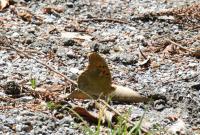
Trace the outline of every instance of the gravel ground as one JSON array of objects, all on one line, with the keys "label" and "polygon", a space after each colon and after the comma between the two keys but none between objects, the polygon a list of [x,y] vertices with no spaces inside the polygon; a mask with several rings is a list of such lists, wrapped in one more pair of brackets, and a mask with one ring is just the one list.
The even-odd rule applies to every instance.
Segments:
[{"label": "gravel ground", "polygon": [[[119,111],[132,109],[132,117],[136,119],[143,115],[144,108],[148,108],[144,119],[150,123],[151,130],[159,127],[159,129],[168,128],[179,120],[182,120],[185,124],[182,132],[189,135],[194,134],[200,134],[200,106],[199,89],[200,78],[198,75],[200,71],[199,59],[189,54],[178,47],[163,41],[167,38],[184,43],[185,47],[190,48],[195,48],[199,46],[200,41],[198,37],[199,33],[199,27],[191,28],[191,24],[182,19],[182,22],[175,22],[168,16],[160,16],[160,18],[148,17],[138,18],[151,12],[160,12],[169,9],[174,9],[198,3],[199,0],[128,0],[124,1],[114,0],[98,0],[94,1],[86,0],[48,0],[44,1],[32,0],[20,0],[1,11],[0,12],[0,37],[5,36],[13,40],[12,45],[27,53],[31,56],[42,61],[67,76],[72,80],[76,80],[78,76],[87,64],[87,53],[97,49],[106,60],[111,70],[114,83],[129,87],[144,95],[160,94],[167,99],[160,99],[148,104],[138,103],[140,104],[117,104],[113,103],[113,107]],[[74,117],[67,113],[60,118],[54,117],[57,112],[46,109],[39,111],[27,106],[29,104],[43,101],[26,94],[17,98],[12,98],[5,93],[4,89],[0,89],[0,134],[59,134],[84,134],[80,129],[80,123],[76,121]],[[22,55],[18,55],[14,49],[6,47],[0,41],[0,80],[1,86],[5,85],[8,81],[14,81],[25,86],[30,87],[30,78],[36,78],[38,88],[46,84],[50,85],[57,84],[61,85],[63,89],[66,84],[64,80],[33,59],[28,59]],[[145,61],[139,50],[138,45],[145,56],[150,57],[150,62],[145,64],[140,64]],[[75,38],[72,38],[64,32],[72,32],[83,33]],[[175,116],[179,119],[175,122],[168,118],[171,116]],[[106,127],[102,127],[102,133],[108,134]],[[112,18],[116,20],[103,20],[103,18]],[[198,19],[193,25],[199,25]],[[50,10],[47,7],[56,7]],[[99,18],[96,22],[93,17]],[[196,17],[188,15],[193,19]],[[166,134],[164,130],[161,134]]]}]

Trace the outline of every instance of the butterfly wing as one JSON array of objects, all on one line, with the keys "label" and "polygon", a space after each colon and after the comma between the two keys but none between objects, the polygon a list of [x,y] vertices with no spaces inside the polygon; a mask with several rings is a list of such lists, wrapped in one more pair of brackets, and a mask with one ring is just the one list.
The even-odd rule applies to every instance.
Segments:
[{"label": "butterfly wing", "polygon": [[110,85],[112,84],[111,75],[110,71],[106,62],[99,54],[94,52],[89,55],[89,63],[86,69],[78,78],[78,85],[79,89],[80,89],[86,92],[91,95],[100,95],[101,93],[106,95],[107,94],[113,91],[113,87]]}]

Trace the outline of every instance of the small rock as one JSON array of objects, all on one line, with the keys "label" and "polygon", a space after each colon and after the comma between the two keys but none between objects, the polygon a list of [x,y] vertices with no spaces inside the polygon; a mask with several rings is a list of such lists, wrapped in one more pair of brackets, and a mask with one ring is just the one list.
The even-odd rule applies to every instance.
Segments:
[{"label": "small rock", "polygon": [[16,123],[15,119],[11,118],[7,118],[6,121],[7,124],[11,125]]},{"label": "small rock", "polygon": [[4,121],[6,118],[6,116],[4,115],[0,115],[0,121]]},{"label": "small rock", "polygon": [[101,45],[99,48],[100,52],[104,54],[106,54],[110,52],[110,47],[109,47],[105,45]]},{"label": "small rock", "polygon": [[166,104],[164,100],[160,99],[158,101],[157,99],[154,103],[154,109],[158,111],[162,111],[165,107],[165,103]]},{"label": "small rock", "polygon": [[17,122],[21,122],[23,118],[23,116],[17,116],[16,119]]},{"label": "small rock", "polygon": [[60,125],[67,124],[69,125],[73,120],[71,117],[65,117],[59,121],[59,123]]},{"label": "small rock", "polygon": [[52,15],[50,16],[46,16],[48,17],[44,19],[44,23],[45,22],[49,24],[51,24],[55,21],[56,17]]},{"label": "small rock", "polygon": [[33,124],[32,126],[31,122],[28,122],[24,123],[24,125],[22,129],[23,131],[30,132],[33,128]]},{"label": "small rock", "polygon": [[137,41],[141,41],[145,39],[146,38],[142,35],[135,35],[134,39]]},{"label": "small rock", "polygon": [[0,125],[0,130],[0,134],[4,134],[2,133],[1,132],[2,130],[3,132],[4,126],[2,125]]},{"label": "small rock", "polygon": [[4,92],[7,94],[12,95],[19,95],[20,93],[20,87],[17,83],[13,81],[9,81],[9,83],[8,81],[4,88]]},{"label": "small rock", "polygon": [[19,37],[19,33],[15,32],[12,34],[13,39],[14,38],[15,38]]},{"label": "small rock", "polygon": [[123,54],[115,53],[117,54],[113,54],[111,57],[111,60],[114,61],[120,62],[125,65],[132,65],[136,63],[137,63],[138,59],[137,61],[138,58],[133,56],[134,55]]},{"label": "small rock", "polygon": [[34,116],[35,114],[34,113],[27,110],[23,110],[25,111],[20,112],[20,115],[25,116]]},{"label": "small rock", "polygon": [[71,59],[76,58],[76,56],[74,52],[70,50],[71,51],[66,52],[66,55]]},{"label": "small rock", "polygon": [[75,5],[71,2],[67,2],[66,5],[68,8],[73,8],[74,6]]},{"label": "small rock", "polygon": [[60,57],[64,57],[66,53],[66,50],[60,47],[59,47],[57,51],[57,56]]},{"label": "small rock", "polygon": [[34,41],[30,38],[27,38],[25,42],[26,44],[30,44]]},{"label": "small rock", "polygon": [[76,74],[80,71],[76,68],[70,68],[69,71],[74,74]]},{"label": "small rock", "polygon": [[21,132],[22,130],[22,124],[17,124],[15,128],[17,132]]},{"label": "small rock", "polygon": [[72,46],[76,44],[76,43],[73,39],[69,39],[65,38],[63,40],[64,46]]},{"label": "small rock", "polygon": [[5,97],[7,95],[5,93],[1,92],[0,93],[0,97]]},{"label": "small rock", "polygon": [[25,102],[26,102],[30,101],[34,99],[34,97],[30,96],[23,96],[25,97],[21,97],[20,100],[20,101]]},{"label": "small rock", "polygon": [[189,65],[187,66],[191,67],[195,67],[199,64],[195,63],[189,63]]}]

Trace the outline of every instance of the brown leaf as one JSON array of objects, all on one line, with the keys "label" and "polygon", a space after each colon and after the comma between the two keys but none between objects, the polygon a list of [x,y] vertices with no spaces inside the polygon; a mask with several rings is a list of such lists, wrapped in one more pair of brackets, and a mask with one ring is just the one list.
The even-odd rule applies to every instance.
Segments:
[{"label": "brown leaf", "polygon": [[101,104],[97,102],[95,104],[95,108],[99,110],[97,112],[95,111],[96,112],[89,111],[86,109],[82,107],[76,107],[78,106],[73,107],[73,110],[78,114],[84,119],[90,122],[94,123],[98,123],[99,119],[103,125],[104,124],[108,123],[113,124],[113,121],[118,119],[117,118],[118,115],[117,115],[113,112],[108,111],[105,106],[104,106]]},{"label": "brown leaf", "polygon": [[18,14],[18,16],[22,18],[22,20],[30,22],[37,24],[42,24],[43,20],[41,17],[35,15],[29,11],[23,10],[25,11],[20,11]]},{"label": "brown leaf", "polygon": [[151,68],[155,69],[156,68],[160,67],[160,63],[156,62],[157,61],[152,61],[151,64]]},{"label": "brown leaf", "polygon": [[73,110],[82,117],[88,121],[95,123],[99,122],[98,121],[98,116],[97,118],[98,115],[94,113],[92,113],[88,111],[84,108],[80,107],[74,107]]},{"label": "brown leaf", "polygon": [[46,7],[42,9],[42,12],[45,14],[52,14],[53,12],[52,8],[50,7]]},{"label": "brown leaf", "polygon": [[31,22],[32,20],[33,14],[27,11],[23,11],[25,12],[19,12],[18,15],[19,16],[25,21],[27,21]]},{"label": "brown leaf", "polygon": [[0,11],[4,10],[3,9],[9,5],[9,0],[1,0],[0,3]]},{"label": "brown leaf", "polygon": [[194,58],[195,57],[200,58],[200,48],[198,48],[194,50],[191,54]]}]

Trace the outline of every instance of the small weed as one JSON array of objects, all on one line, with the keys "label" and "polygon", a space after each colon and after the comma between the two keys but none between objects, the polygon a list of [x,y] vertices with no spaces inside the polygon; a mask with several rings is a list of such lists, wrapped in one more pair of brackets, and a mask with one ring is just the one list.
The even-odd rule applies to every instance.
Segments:
[{"label": "small weed", "polygon": [[31,85],[32,89],[34,89],[35,91],[36,87],[36,79],[35,78],[31,78],[30,82],[31,80]]},{"label": "small weed", "polygon": [[60,104],[56,104],[56,103],[49,101],[51,102],[47,102],[47,106],[49,110],[52,110],[60,108],[62,106]]}]

